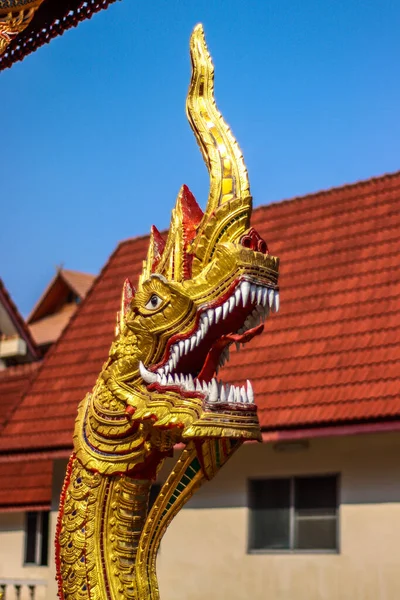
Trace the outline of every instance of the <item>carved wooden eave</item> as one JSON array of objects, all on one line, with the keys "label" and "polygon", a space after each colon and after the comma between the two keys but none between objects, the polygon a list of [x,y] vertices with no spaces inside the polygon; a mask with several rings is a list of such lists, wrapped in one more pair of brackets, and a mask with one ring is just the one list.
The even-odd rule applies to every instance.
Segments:
[{"label": "carved wooden eave", "polygon": [[108,7],[114,0],[0,0],[0,71],[10,67],[16,62],[22,60],[29,54],[58,35],[62,35],[66,30],[76,26],[82,21],[99,11]]}]

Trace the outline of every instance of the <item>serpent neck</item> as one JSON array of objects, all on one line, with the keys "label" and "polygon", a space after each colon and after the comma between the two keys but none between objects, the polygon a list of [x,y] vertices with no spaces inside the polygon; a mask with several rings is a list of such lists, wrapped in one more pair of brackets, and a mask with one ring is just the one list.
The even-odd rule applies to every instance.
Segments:
[{"label": "serpent neck", "polygon": [[70,462],[62,495],[56,547],[57,569],[60,597],[66,600],[74,600],[78,598],[84,600],[138,600],[136,588],[135,564],[139,541],[147,516],[151,481],[131,478],[125,475],[105,476],[89,471],[73,456]]}]

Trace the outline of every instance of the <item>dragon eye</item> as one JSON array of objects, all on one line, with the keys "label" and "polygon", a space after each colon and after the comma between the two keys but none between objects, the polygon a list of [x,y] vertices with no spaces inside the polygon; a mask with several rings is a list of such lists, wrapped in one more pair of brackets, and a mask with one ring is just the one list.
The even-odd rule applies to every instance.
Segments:
[{"label": "dragon eye", "polygon": [[150,299],[145,306],[145,308],[149,310],[153,310],[157,309],[161,305],[163,301],[158,295],[154,294],[153,294]]}]

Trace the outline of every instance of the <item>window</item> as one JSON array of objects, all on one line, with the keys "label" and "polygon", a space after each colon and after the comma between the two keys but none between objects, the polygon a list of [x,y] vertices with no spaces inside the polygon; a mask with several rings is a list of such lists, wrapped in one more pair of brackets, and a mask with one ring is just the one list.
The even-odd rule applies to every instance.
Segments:
[{"label": "window", "polygon": [[338,527],[338,478],[335,474],[330,476],[315,476],[253,480],[249,481],[249,504],[250,512],[249,551],[337,551],[338,547],[337,531]]},{"label": "window", "polygon": [[26,513],[25,542],[25,555],[24,559],[25,564],[34,564],[42,566],[48,565],[49,517],[49,511],[43,511],[41,512],[30,512]]}]

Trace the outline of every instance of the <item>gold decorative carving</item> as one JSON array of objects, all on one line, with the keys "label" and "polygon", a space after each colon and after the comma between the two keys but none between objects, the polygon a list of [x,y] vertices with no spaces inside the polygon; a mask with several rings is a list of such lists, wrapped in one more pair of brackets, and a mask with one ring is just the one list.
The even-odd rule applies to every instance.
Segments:
[{"label": "gold decorative carving", "polygon": [[38,1],[24,5],[19,8],[17,1],[15,7],[9,8],[6,10],[0,8],[0,55],[4,53],[6,49],[14,37],[24,30],[30,23],[36,11],[39,7],[43,0],[38,0]]},{"label": "gold decorative carving", "polygon": [[[229,359],[229,346],[246,344],[263,330],[265,318],[279,307],[278,278],[279,260],[269,254],[267,244],[250,225],[252,203],[247,172],[239,146],[217,108],[214,99],[214,69],[204,38],[202,26],[198,25],[193,32],[190,43],[192,74],[187,101],[187,114],[210,175],[210,193],[204,214],[186,185],[181,188],[172,215],[168,236],[165,241],[156,228],[152,228],[148,252],[136,291],[127,279],[123,286],[120,311],[117,316],[116,336],[94,388],[80,404],[74,432],[74,453],[69,464],[61,499],[56,545],[57,574],[60,598],[67,600],[126,600],[159,600],[156,570],[156,557],[161,538],[170,522],[199,486],[211,479],[245,440],[260,440],[261,436],[251,383],[235,386],[217,381],[218,368]],[[147,515],[150,486],[167,457],[171,456],[177,443],[184,447],[151,510]]]}]

